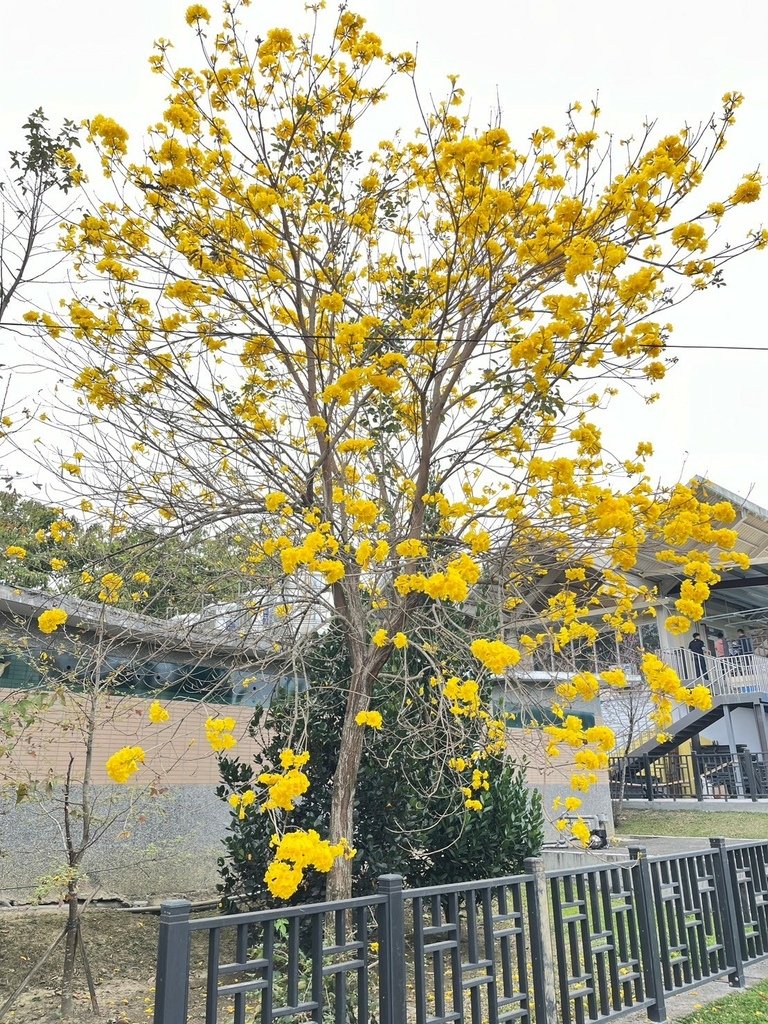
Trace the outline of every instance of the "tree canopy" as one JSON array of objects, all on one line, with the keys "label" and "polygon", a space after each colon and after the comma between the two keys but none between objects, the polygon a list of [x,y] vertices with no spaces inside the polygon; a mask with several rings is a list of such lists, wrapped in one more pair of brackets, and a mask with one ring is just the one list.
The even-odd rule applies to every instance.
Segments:
[{"label": "tree canopy", "polygon": [[[198,612],[207,603],[239,598],[240,577],[238,571],[244,555],[233,529],[215,535],[198,529],[185,537],[140,524],[133,524],[116,532],[99,517],[92,517],[84,524],[82,514],[66,513],[64,509],[9,491],[0,493],[0,551],[6,552],[0,570],[0,579],[7,584],[43,590],[139,610],[158,616]],[[114,586],[103,583],[108,575]]]},{"label": "tree canopy", "polygon": [[[225,4],[219,25],[201,3],[188,7],[185,21],[200,41],[201,68],[175,67],[170,42],[159,40],[151,68],[168,81],[168,99],[135,160],[125,128],[104,113],[88,121],[88,137],[100,156],[110,195],[69,225],[61,242],[80,278],[61,311],[25,315],[48,336],[55,360],[64,349],[76,399],[76,435],[60,469],[91,498],[121,495],[113,520],[123,528],[137,515],[180,530],[236,522],[248,548],[241,570],[285,598],[283,614],[324,604],[340,625],[350,668],[329,819],[332,848],[351,835],[355,784],[390,652],[412,645],[431,661],[435,691],[454,720],[482,715],[491,748],[502,727],[479,700],[478,677],[507,675],[522,658],[596,640],[591,614],[604,604],[603,624],[622,636],[636,630],[638,598],[651,596],[632,576],[641,545],[677,567],[684,581],[670,629],[682,633],[700,616],[710,587],[729,564],[740,564],[729,504],[702,502],[692,486],[655,489],[645,471],[649,443],[616,457],[604,450],[599,416],[617,389],[630,384],[652,398],[667,369],[666,346],[676,303],[720,285],[728,262],[768,243],[766,231],[728,232],[734,210],[759,199],[762,179],[751,171],[716,201],[698,199],[709,169],[724,147],[742,97],[732,92],[698,128],[660,131],[651,122],[621,143],[603,129],[598,107],[572,105],[560,132],[546,126],[515,142],[498,116],[478,127],[455,76],[444,98],[426,106],[413,91],[413,129],[366,147],[365,127],[391,92],[404,123],[403,85],[416,80],[413,54],[390,52],[359,15],[343,7],[334,21],[315,3],[303,32],[262,26],[243,0]],[[602,678],[581,674],[561,692],[560,726],[549,726],[552,749],[572,750],[575,789],[588,788],[612,743],[609,729],[584,729],[567,701],[622,682],[616,670]],[[653,658],[644,664],[660,730],[670,721],[671,700],[703,701]],[[330,873],[329,892],[348,892],[351,866],[339,855]],[[543,577],[560,581],[541,607],[531,607],[531,594]],[[536,629],[516,629],[516,620],[536,614]],[[475,608],[456,625],[448,611]],[[285,774],[301,769],[288,757]]]}]

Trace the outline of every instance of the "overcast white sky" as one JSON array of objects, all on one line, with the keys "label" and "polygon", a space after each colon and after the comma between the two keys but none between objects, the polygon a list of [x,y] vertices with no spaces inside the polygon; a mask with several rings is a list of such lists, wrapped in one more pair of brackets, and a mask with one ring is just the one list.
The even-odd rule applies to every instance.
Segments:
[{"label": "overcast white sky", "polygon": [[[524,140],[540,123],[561,127],[565,110],[572,100],[589,101],[599,90],[603,127],[623,138],[637,131],[645,118],[656,118],[668,132],[706,118],[727,90],[743,91],[747,98],[714,178],[715,191],[726,194],[746,171],[768,167],[768,73],[762,17],[754,0],[732,0],[726,5],[708,0],[694,4],[656,0],[636,4],[591,0],[578,4],[557,0],[353,0],[351,7],[362,13],[391,49],[418,49],[421,89],[442,93],[447,73],[458,73],[481,124],[498,95],[510,135]],[[146,61],[153,39],[163,35],[176,41],[181,52],[190,45],[190,32],[182,19],[189,0],[72,0],[0,0],[0,155],[20,141],[18,130],[30,111],[41,105],[55,122],[64,116],[77,120],[101,112],[113,116],[136,135],[160,114],[164,82],[150,73]],[[663,401],[649,408],[636,401],[626,401],[612,421],[611,436],[624,451],[640,437],[652,439],[658,452],[652,468],[664,481],[699,473],[768,507],[768,353],[720,352],[678,351],[679,364],[663,384]],[[702,294],[698,301],[673,313],[675,345],[768,345],[764,308],[768,273],[768,252],[753,254],[727,269],[727,288]],[[297,0],[256,0],[246,15],[255,32],[283,24],[298,26],[302,4]],[[749,212],[768,223],[768,201]],[[9,362],[9,338],[4,338],[0,364]],[[206,3],[215,16],[219,0]]]}]

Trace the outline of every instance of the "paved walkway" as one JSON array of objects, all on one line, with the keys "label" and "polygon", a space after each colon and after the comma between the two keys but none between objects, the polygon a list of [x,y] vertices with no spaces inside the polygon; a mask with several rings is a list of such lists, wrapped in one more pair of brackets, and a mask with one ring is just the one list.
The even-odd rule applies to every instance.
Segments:
[{"label": "paved walkway", "polygon": [[[672,997],[668,997],[666,1004],[669,1024],[680,1021],[701,1007],[739,991],[728,986],[727,981],[714,981]],[[758,983],[768,979],[768,961],[763,961],[747,968],[745,972],[748,989]],[[622,1020],[628,1024],[647,1024],[648,1018],[644,1011],[627,1015]]]},{"label": "paved walkway", "polygon": [[659,799],[652,801],[630,799],[623,802],[626,810],[678,812],[683,811],[691,811],[712,813],[725,812],[768,813],[768,799],[762,798],[756,801],[748,799],[739,799],[698,801],[694,799],[669,800]]}]

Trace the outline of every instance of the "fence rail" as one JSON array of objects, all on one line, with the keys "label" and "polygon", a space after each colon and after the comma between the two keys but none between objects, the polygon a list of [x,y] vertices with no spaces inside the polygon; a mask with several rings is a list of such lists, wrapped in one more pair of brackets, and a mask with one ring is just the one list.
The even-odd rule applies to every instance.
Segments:
[{"label": "fence rail", "polygon": [[684,755],[671,753],[652,759],[647,756],[630,754],[626,757],[609,758],[609,777],[612,799],[674,800],[695,799],[699,801],[745,799],[755,801],[768,799],[768,752],[741,751],[734,754],[702,751]]},{"label": "fence rail", "polygon": [[[279,1021],[324,1024],[507,1024],[589,1024],[614,1020],[633,1010],[644,1010],[651,1021],[664,1022],[668,996],[719,978],[743,987],[745,966],[768,957],[768,843],[733,844],[714,838],[707,849],[671,857],[647,857],[643,847],[630,848],[628,861],[544,873],[541,861],[529,860],[523,875],[424,889],[404,890],[400,876],[381,876],[375,895],[339,902],[192,920],[187,901],[167,901],[161,911],[154,1022],[160,1024],[274,1024]],[[191,959],[199,941],[205,948]]]}]

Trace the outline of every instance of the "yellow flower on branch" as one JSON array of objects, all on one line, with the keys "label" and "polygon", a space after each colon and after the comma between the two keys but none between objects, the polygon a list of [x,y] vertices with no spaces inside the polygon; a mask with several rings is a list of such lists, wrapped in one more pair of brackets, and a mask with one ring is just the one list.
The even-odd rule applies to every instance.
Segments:
[{"label": "yellow flower on branch", "polygon": [[388,630],[381,628],[374,632],[371,638],[373,645],[377,647],[384,647],[389,643]]},{"label": "yellow flower on branch", "polygon": [[98,595],[100,600],[106,603],[115,604],[119,599],[124,582],[123,578],[119,574],[113,573],[107,573],[101,577],[101,590]]},{"label": "yellow flower on branch", "polygon": [[149,719],[152,724],[160,724],[169,720],[170,716],[169,712],[163,707],[159,701],[156,700],[151,703],[149,713]]},{"label": "yellow flower on branch", "polygon": [[138,771],[140,766],[145,763],[145,751],[139,746],[126,746],[112,755],[106,762],[106,771],[109,777],[116,783],[121,784],[125,783]]},{"label": "yellow flower on branch", "polygon": [[216,717],[209,717],[206,721],[205,726],[206,738],[214,752],[221,752],[233,748],[237,742],[232,733],[237,724],[235,719],[227,716],[222,718]]},{"label": "yellow flower on branch", "polygon": [[280,752],[280,761],[281,765],[284,769],[293,768],[301,768],[309,762],[310,758],[310,754],[307,750],[297,755],[292,749],[288,748]]},{"label": "yellow flower on branch", "polygon": [[191,26],[200,21],[210,22],[210,14],[206,8],[200,4],[193,4],[187,8],[185,15],[185,20],[187,24]]},{"label": "yellow flower on branch", "polygon": [[275,512],[283,505],[287,502],[287,495],[281,491],[269,492],[265,497],[264,502],[266,510],[271,513]]},{"label": "yellow flower on branch", "polygon": [[27,553],[26,549],[18,545],[12,545],[7,547],[5,553],[7,557],[22,560],[26,557]]},{"label": "yellow flower on branch", "polygon": [[241,794],[233,794],[228,798],[228,802],[233,809],[238,811],[238,816],[239,820],[244,820],[246,816],[246,808],[252,805],[256,799],[256,795],[253,790],[247,789]]},{"label": "yellow flower on branch", "polygon": [[571,833],[584,847],[588,846],[591,836],[589,828],[583,819],[578,819],[571,827]]},{"label": "yellow flower on branch", "polygon": [[665,624],[667,631],[673,635],[680,635],[684,634],[689,630],[691,623],[689,619],[682,615],[678,615],[668,617]]},{"label": "yellow flower on branch", "polygon": [[300,868],[282,861],[272,861],[264,874],[264,880],[271,894],[278,899],[288,899],[295,894],[303,879],[303,872]]},{"label": "yellow flower on branch", "polygon": [[272,895],[285,900],[293,896],[304,877],[304,871],[310,867],[323,873],[328,873],[338,858],[352,859],[356,852],[344,838],[334,844],[322,838],[315,829],[288,831],[281,836],[274,835],[270,844],[276,848],[275,858],[267,869],[264,879]]},{"label": "yellow flower on branch", "polygon": [[758,179],[753,178],[749,178],[738,185],[731,197],[731,202],[735,204],[742,204],[755,202],[760,197],[761,191],[761,185]]},{"label": "yellow flower on branch", "polygon": [[57,520],[51,524],[50,528],[51,536],[56,543],[62,543],[71,540],[73,530],[72,523],[67,520]]},{"label": "yellow flower on branch", "polygon": [[382,715],[377,711],[360,711],[355,717],[355,723],[361,727],[369,727],[375,730],[381,730],[383,723]]},{"label": "yellow flower on branch", "polygon": [[502,675],[506,669],[515,665],[519,662],[521,656],[519,651],[500,640],[491,641],[484,639],[477,639],[471,643],[470,649],[475,658],[495,675]]},{"label": "yellow flower on branch", "polygon": [[124,155],[127,151],[128,132],[113,119],[102,115],[96,115],[88,125],[91,138],[100,138],[107,152]]},{"label": "yellow flower on branch", "polygon": [[47,610],[40,614],[38,618],[38,627],[40,631],[46,634],[51,634],[66,623],[68,618],[68,613],[61,608]]},{"label": "yellow flower on branch", "polygon": [[262,807],[265,810],[279,809],[287,811],[293,810],[294,804],[309,789],[309,778],[296,766],[289,768],[284,774],[272,773],[262,773],[258,778],[258,782],[268,788],[268,796]]},{"label": "yellow flower on branch", "polygon": [[428,553],[426,545],[421,541],[417,539],[408,539],[397,544],[395,548],[397,554],[403,558],[418,558],[425,557]]}]

